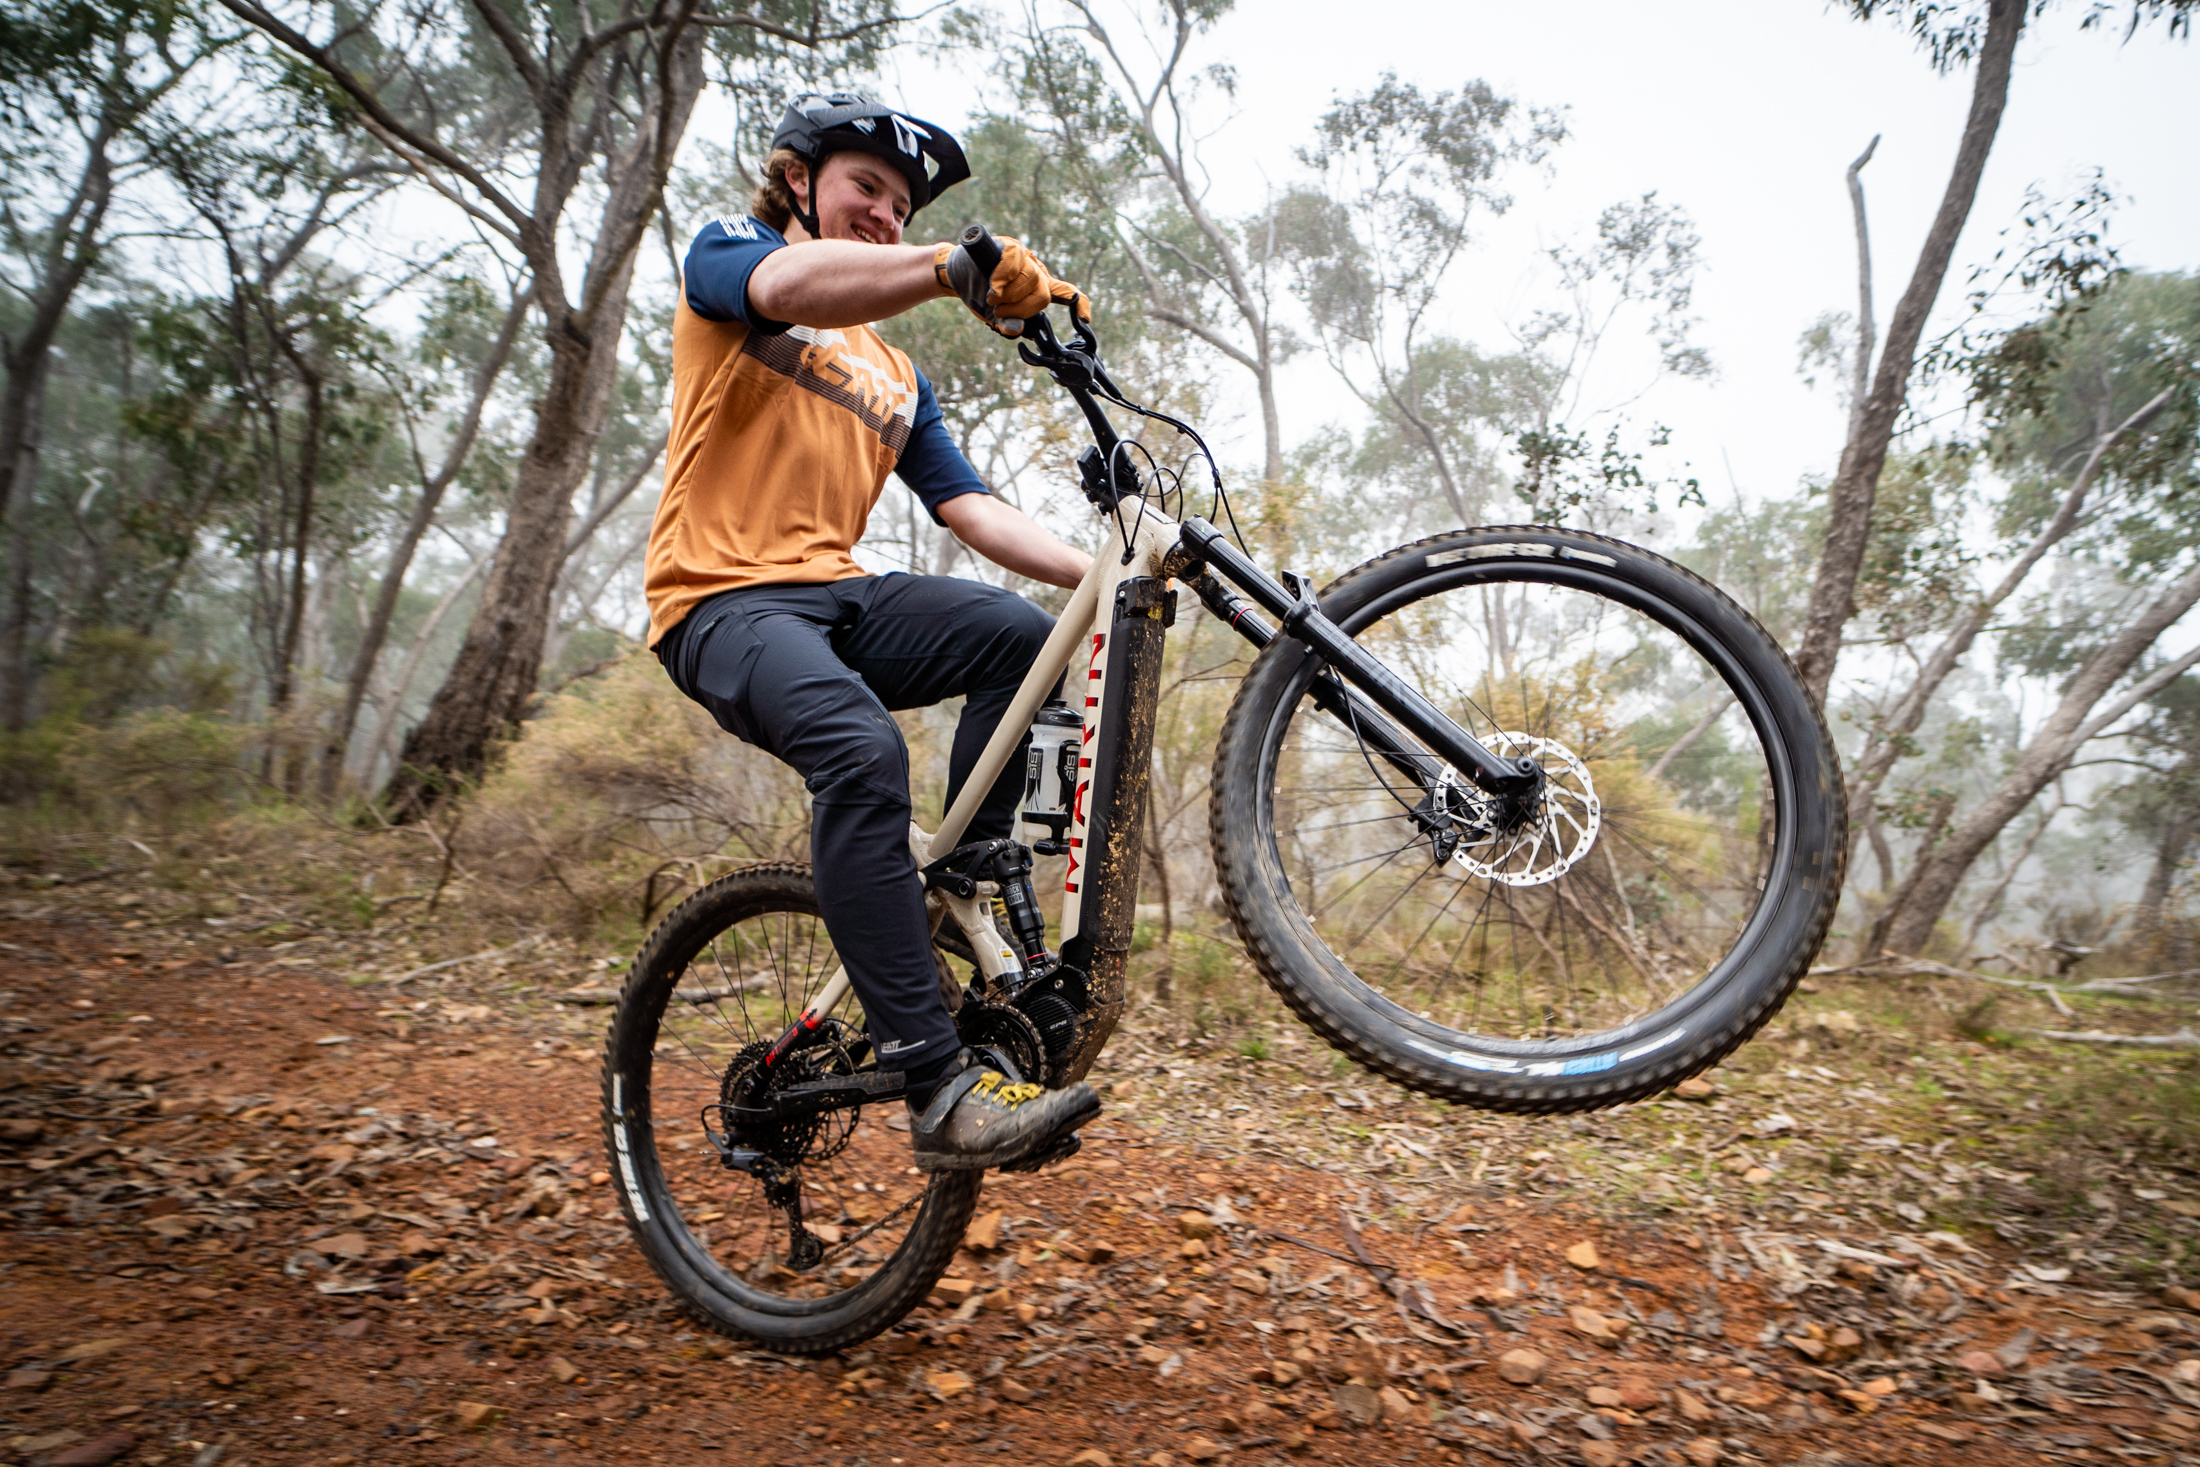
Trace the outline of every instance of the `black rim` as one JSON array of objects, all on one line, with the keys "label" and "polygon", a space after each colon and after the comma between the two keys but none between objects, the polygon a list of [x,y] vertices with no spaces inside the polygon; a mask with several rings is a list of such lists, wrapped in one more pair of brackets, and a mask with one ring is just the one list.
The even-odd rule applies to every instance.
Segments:
[{"label": "black rim", "polygon": [[[841,1113],[798,1154],[805,1233],[818,1240],[822,1255],[814,1263],[800,1257],[783,1209],[770,1206],[761,1180],[723,1167],[705,1129],[722,1133],[726,1123],[719,1108],[728,1064],[775,1038],[835,971],[830,942],[816,913],[740,902],[684,953],[672,950],[630,1016],[624,1073],[629,1149],[643,1190],[655,1207],[644,1225],[711,1291],[736,1308],[771,1316],[802,1317],[866,1306],[915,1226],[927,1193],[926,1178],[911,1175],[908,1138],[884,1124],[898,1104]],[[866,1068],[870,1058],[858,1040],[837,1047],[843,1065]],[[850,997],[834,1013],[852,1032],[861,1027],[860,1008]],[[729,991],[703,1004],[674,999],[675,992],[704,988]],[[714,905],[728,896],[706,890],[691,901]]]}]

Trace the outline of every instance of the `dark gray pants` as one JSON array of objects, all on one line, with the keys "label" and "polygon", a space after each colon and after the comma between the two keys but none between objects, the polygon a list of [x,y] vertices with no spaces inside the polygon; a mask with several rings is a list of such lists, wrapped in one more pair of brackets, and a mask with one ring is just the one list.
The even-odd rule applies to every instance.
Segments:
[{"label": "dark gray pants", "polygon": [[[801,774],[812,797],[812,864],[823,917],[867,1016],[884,1068],[905,1070],[916,1087],[949,1068],[960,1045],[939,992],[921,886],[907,839],[911,813],[907,749],[889,710],[927,706],[960,694],[967,699],[951,750],[946,800],[951,805],[1053,627],[1046,612],[1008,591],[954,578],[894,574],[813,585],[765,586],[727,592],[698,606],[659,642],[657,653],[676,685],[735,736],[780,758]],[[965,841],[1009,836],[1022,787],[1023,759],[1006,766],[971,822]]]}]

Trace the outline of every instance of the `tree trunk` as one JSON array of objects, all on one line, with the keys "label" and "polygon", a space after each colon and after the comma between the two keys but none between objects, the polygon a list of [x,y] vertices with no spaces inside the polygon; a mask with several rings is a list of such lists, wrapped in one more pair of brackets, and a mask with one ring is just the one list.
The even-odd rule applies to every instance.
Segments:
[{"label": "tree trunk", "polygon": [[2068,765],[2083,745],[2200,660],[2199,647],[2154,672],[2099,714],[2092,710],[2164,632],[2200,601],[2200,565],[2162,592],[2135,620],[2083,665],[2054,711],[2030,741],[2006,775],[1930,855],[1922,858],[1913,882],[1885,915],[1884,949],[1913,955],[1923,948],[1970,867],[1987,845]]},{"label": "tree trunk", "polygon": [[1961,949],[1963,961],[1968,964],[1975,950],[1978,933],[1998,912],[2006,894],[2040,840],[2065,803],[2058,797],[2055,807],[2041,811],[2019,848],[1985,898],[1979,903],[1966,927]]},{"label": "tree trunk", "polygon": [[471,780],[485,768],[492,745],[515,729],[536,690],[553,595],[565,557],[574,493],[584,480],[608,413],[637,251],[659,200],[663,170],[650,167],[653,156],[666,166],[702,86],[702,31],[692,27],[672,45],[659,76],[668,90],[655,114],[623,154],[606,160],[605,174],[614,181],[592,249],[580,309],[568,306],[560,289],[554,226],[537,229],[528,264],[544,293],[551,366],[537,409],[535,431],[518,469],[505,529],[483,595],[455,661],[420,724],[409,737],[383,799],[392,820],[419,818],[457,781]]},{"label": "tree trunk", "polygon": [[401,821],[417,818],[441,798],[451,780],[468,780],[483,771],[493,742],[508,735],[521,719],[535,690],[554,588],[563,563],[574,492],[584,478],[607,413],[632,264],[631,253],[618,267],[622,277],[591,323],[593,342],[555,341],[552,371],[538,407],[535,431],[518,469],[504,534],[495,552],[486,587],[458,654],[420,725],[410,735],[383,799],[391,819]]},{"label": "tree trunk", "polygon": [[1829,498],[1828,528],[1796,661],[1807,688],[1823,706],[1838,655],[1842,631],[1854,611],[1854,590],[1868,539],[1874,499],[1924,328],[1973,202],[2007,99],[2013,55],[2023,23],[2026,0],[1989,0],[1986,37],[1978,59],[1970,108],[1951,177],[1909,285],[1894,310],[1869,395],[1854,421]]},{"label": "tree trunk", "polygon": [[[5,727],[9,733],[21,732],[28,724],[33,679],[30,629],[33,601],[33,576],[30,522],[34,507],[29,474],[21,480],[25,491],[7,506],[3,518],[10,531],[10,588],[4,647],[6,687]],[[40,373],[36,390],[27,407],[28,420],[34,424],[42,420],[45,373]],[[35,429],[24,461],[36,466]]]},{"label": "tree trunk", "polygon": [[2169,811],[2154,853],[2154,859],[2135,913],[2135,935],[2151,947],[2159,947],[2165,927],[2165,916],[2169,895],[2196,832],[2200,830],[2200,817],[2188,807],[2180,805]]},{"label": "tree trunk", "polygon": [[[1879,957],[1887,930],[1912,893],[1926,868],[1928,857],[1946,831],[1955,810],[1957,796],[1943,789],[1934,796],[1928,824],[1919,841],[1911,870],[1893,892],[1881,914],[1871,927],[1863,943],[1859,958],[1867,962]],[[1879,852],[1882,863],[1882,879],[1884,884],[1887,871],[1886,853],[1882,847]]]},{"label": "tree trunk", "polygon": [[1851,847],[1887,776],[1911,744],[1909,737],[1922,723],[1943,683],[1956,669],[2000,606],[2010,599],[2049,551],[2078,527],[2090,491],[2110,451],[2127,436],[2144,428],[2172,401],[2176,389],[2165,389],[2119,424],[2098,433],[2058,509],[1987,595],[1968,607],[1923,664],[1888,716],[1869,725],[1865,746],[1850,777]]},{"label": "tree trunk", "polygon": [[289,340],[279,342],[304,384],[306,410],[297,471],[297,494],[290,534],[292,563],[284,596],[285,608],[271,698],[272,711],[278,720],[289,712],[298,679],[299,652],[306,605],[307,573],[315,505],[324,408],[324,386],[321,376]]},{"label": "tree trunk", "polygon": [[428,649],[444,619],[486,567],[489,560],[485,557],[470,564],[425,616],[380,702],[380,710],[373,735],[367,744],[358,775],[362,785],[373,784],[383,759],[391,753],[404,704]]},{"label": "tree trunk", "polygon": [[423,484],[414,512],[391,556],[365,624],[347,681],[344,699],[324,745],[321,779],[324,799],[334,794],[363,703],[415,554],[450,484],[454,482],[478,434],[487,399],[505,367],[536,293],[532,283],[512,300],[498,334],[471,380],[469,405],[436,473]]},{"label": "tree trunk", "polygon": [[21,335],[5,340],[6,385],[0,392],[0,516],[4,516],[17,490],[29,494],[36,472],[45,381],[51,369],[53,343],[75,293],[98,256],[98,236],[111,198],[112,180],[108,150],[115,136],[113,125],[104,119],[88,146],[87,157],[74,195],[48,226],[49,241]]},{"label": "tree trunk", "polygon": [[1871,375],[1870,360],[1876,330],[1867,214],[1860,174],[1874,154],[1881,139],[1877,134],[1845,173],[1851,199],[1857,243],[1859,300],[1855,357],[1852,367],[1851,405],[1846,441],[1854,441],[1870,390]]}]

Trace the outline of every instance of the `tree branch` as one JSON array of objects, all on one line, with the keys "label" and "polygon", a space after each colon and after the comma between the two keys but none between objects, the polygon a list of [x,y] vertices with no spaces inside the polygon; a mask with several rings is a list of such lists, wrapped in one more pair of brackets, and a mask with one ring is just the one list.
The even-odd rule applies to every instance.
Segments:
[{"label": "tree branch", "polygon": [[250,0],[220,0],[224,7],[316,66],[350,98],[380,133],[464,179],[524,236],[532,225],[532,216],[465,159],[435,139],[418,134],[399,120],[347,65],[340,61],[329,49],[314,42]]}]

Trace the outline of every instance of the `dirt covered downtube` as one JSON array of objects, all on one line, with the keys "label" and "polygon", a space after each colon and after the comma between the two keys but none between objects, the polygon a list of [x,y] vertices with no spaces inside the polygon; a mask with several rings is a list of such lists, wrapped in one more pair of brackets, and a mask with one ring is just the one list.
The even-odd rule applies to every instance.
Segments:
[{"label": "dirt covered downtube", "polygon": [[1158,698],[1169,593],[1160,577],[1135,576],[1119,582],[1104,648],[1097,648],[1088,668],[1072,662],[1071,683],[1103,665],[1098,653],[1104,651],[1105,693],[1096,686],[1086,696],[1100,698],[1100,715],[1089,755],[1080,760],[1080,799],[1085,822],[1082,834],[1072,836],[1071,864],[1066,881],[1074,886],[1079,918],[1076,933],[1062,944],[1062,961],[1087,973],[1091,1001],[1075,1049],[1062,1067],[1061,1083],[1082,1079],[1111,1034],[1125,1003],[1124,974],[1133,939],[1138,888],[1143,866],[1142,832]]},{"label": "dirt covered downtube", "polygon": [[1459,531],[1398,549],[1342,577],[1319,596],[1323,612],[1493,752],[1540,763],[1543,787],[1533,802],[1505,802],[1432,757],[1382,758],[1304,644],[1277,637],[1242,684],[1217,745],[1211,823],[1224,898],[1258,968],[1303,1020],[1352,1058],[1420,1092],[1491,1109],[1546,1112],[1592,1109],[1656,1093],[1726,1056],[1774,1014],[1813,959],[1833,913],[1845,857],[1845,817],[1837,760],[1822,720],[1775,641],[1727,596],[1675,564],[1623,542],[1545,526]]}]

